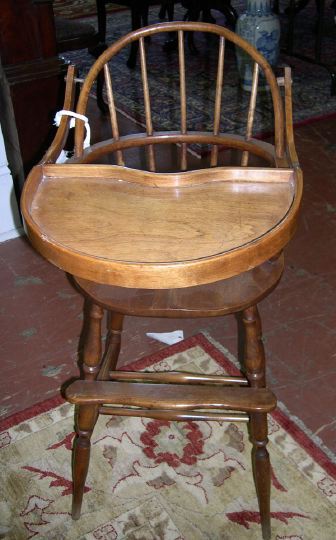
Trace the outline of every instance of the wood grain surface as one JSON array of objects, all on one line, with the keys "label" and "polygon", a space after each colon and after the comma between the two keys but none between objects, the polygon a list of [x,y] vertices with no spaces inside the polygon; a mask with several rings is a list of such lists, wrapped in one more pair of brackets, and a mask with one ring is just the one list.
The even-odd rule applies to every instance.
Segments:
[{"label": "wood grain surface", "polygon": [[103,283],[129,287],[158,288],[182,287],[207,283],[230,277],[255,267],[280,251],[290,238],[297,210],[295,202],[296,190],[293,171],[286,169],[226,167],[170,174],[148,173],[117,166],[73,165],[40,165],[32,171],[25,190],[22,207],[27,229],[32,241],[45,257],[68,272],[79,277]]},{"label": "wood grain surface", "polygon": [[38,190],[32,208],[32,216],[48,239],[73,251],[78,251],[98,258],[137,263],[173,263],[217,255],[244,245],[259,238],[277,225],[289,209],[293,198],[291,186],[287,183],[219,182],[203,185],[175,188],[158,188],[131,183],[93,177],[84,178],[69,178],[45,179]]},{"label": "wood grain surface", "polygon": [[187,393],[182,385],[168,384],[136,383],[104,381],[90,381],[76,380],[66,392],[66,397],[71,403],[92,404],[102,404],[125,405],[149,409],[156,408],[159,401],[161,410],[167,409],[171,410],[224,409],[238,410],[248,412],[257,410],[259,412],[268,412],[276,407],[276,399],[272,392],[265,388],[252,388],[213,386],[201,386],[189,385]]}]

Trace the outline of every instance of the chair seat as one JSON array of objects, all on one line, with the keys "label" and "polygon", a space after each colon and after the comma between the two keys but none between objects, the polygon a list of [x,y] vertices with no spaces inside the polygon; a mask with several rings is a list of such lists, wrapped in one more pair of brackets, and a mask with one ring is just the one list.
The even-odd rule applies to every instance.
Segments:
[{"label": "chair seat", "polygon": [[219,316],[239,311],[264,298],[276,285],[280,279],[284,268],[284,258],[282,252],[278,257],[267,261],[261,265],[251,270],[230,278],[209,284],[175,289],[138,289],[112,286],[100,284],[79,278],[74,278],[76,286],[96,303],[111,311],[127,315],[153,317],[173,317],[185,318]]},{"label": "chair seat", "polygon": [[30,186],[31,193],[26,206],[27,225],[41,252],[51,261],[73,275],[95,282],[125,287],[164,289],[195,286],[225,279],[254,268],[280,251],[292,235],[293,227],[290,213],[295,195],[291,170],[284,169],[228,168],[224,167],[172,174],[148,173],[116,166],[72,165],[46,165],[35,168]]}]

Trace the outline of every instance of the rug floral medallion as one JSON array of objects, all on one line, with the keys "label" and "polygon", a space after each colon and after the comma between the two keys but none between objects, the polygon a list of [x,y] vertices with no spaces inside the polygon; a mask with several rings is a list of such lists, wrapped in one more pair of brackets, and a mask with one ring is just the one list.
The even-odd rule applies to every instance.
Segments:
[{"label": "rug floral medallion", "polygon": [[[72,406],[64,403],[48,410],[48,404],[26,413],[2,423],[0,435],[1,492],[0,503],[0,537],[13,540],[36,538],[52,540],[71,539],[104,540],[124,539],[141,540],[163,539],[168,540],[228,540],[261,539],[258,508],[251,470],[251,448],[245,424],[213,422],[174,422],[101,416],[93,433],[91,461],[86,485],[81,519],[75,523],[70,516],[72,487],[71,476],[71,451],[74,435]],[[322,451],[280,408],[269,419],[270,440],[269,447],[272,464],[272,537],[276,540],[331,540],[335,539],[336,466]],[[132,364],[131,369],[195,371],[206,373],[237,373],[236,365],[201,334]]]}]

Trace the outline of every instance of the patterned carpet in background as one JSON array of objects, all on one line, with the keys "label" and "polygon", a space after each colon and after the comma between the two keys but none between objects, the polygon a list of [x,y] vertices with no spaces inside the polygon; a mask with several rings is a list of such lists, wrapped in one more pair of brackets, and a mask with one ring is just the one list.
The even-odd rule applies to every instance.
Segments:
[{"label": "patterned carpet in background", "polygon": [[[217,66],[217,42],[214,37],[205,39],[201,34],[195,34],[195,41],[199,51],[198,55],[192,55],[186,45],[187,93],[188,97],[187,112],[188,129],[211,129],[213,120],[214,98],[214,84]],[[149,79],[152,112],[154,129],[176,129],[179,124],[180,109],[179,100],[179,80],[177,68],[177,52],[167,53],[163,50],[164,39],[162,35],[153,37],[147,48]],[[336,113],[336,97],[330,96],[330,77],[325,69],[287,56],[282,56],[279,63],[292,65],[293,83],[293,101],[294,119],[296,123],[310,121],[314,118]],[[116,106],[124,114],[140,124],[144,123],[144,110],[139,65],[132,71],[126,65],[129,50],[124,50],[111,62],[111,70],[114,86]],[[228,52],[225,64],[224,85],[221,124],[222,131],[230,133],[244,133],[249,99],[249,93],[240,89],[234,51],[232,47]],[[272,107],[268,92],[260,92],[258,97],[255,121],[254,134],[261,134],[272,130]],[[131,26],[130,11],[116,12],[113,17],[108,18],[107,40],[110,44],[129,31]],[[77,65],[82,76],[86,74],[93,62],[93,57],[83,50],[64,54],[66,58]],[[306,17],[296,34],[297,42],[302,42],[301,52],[307,52],[311,42],[301,33],[313,31],[314,21]],[[332,36],[326,44],[327,57],[336,57],[336,40]],[[158,22],[158,6],[150,8],[150,23]],[[182,8],[175,7],[175,19],[182,19],[185,12]],[[95,18],[87,19],[95,25]]]},{"label": "patterned carpet in background", "polygon": [[[73,437],[73,408],[68,404],[57,405],[53,400],[7,419],[0,424],[0,465],[1,469],[0,500],[1,530],[7,540],[29,539],[70,540],[129,540],[133,539],[192,540],[259,540],[261,536],[258,508],[251,467],[251,448],[245,424],[206,422],[174,422],[101,416],[92,437],[91,463],[85,489],[82,518],[73,522],[70,516],[72,486],[71,479],[71,449]],[[331,540],[335,539],[336,466],[307,433],[280,407],[269,418],[269,447],[272,465],[272,539],[277,540]],[[228,352],[224,354],[202,335],[198,335],[129,365],[129,369],[196,371],[206,373],[238,373],[236,362]]]},{"label": "patterned carpet in background", "polygon": [[[96,0],[53,0],[53,6],[54,14],[57,16],[64,17],[70,19],[75,19],[77,18],[91,16],[96,14]],[[123,6],[119,5],[116,3],[110,3],[106,5],[106,9],[107,13],[117,10],[123,9]]]}]

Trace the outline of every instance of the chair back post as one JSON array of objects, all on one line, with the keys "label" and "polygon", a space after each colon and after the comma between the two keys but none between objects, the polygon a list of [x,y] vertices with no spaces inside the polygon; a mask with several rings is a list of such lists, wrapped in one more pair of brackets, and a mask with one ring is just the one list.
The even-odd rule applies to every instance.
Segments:
[{"label": "chair back post", "polygon": [[[182,70],[180,66],[180,75],[183,75],[184,61],[184,52],[181,46],[181,38],[184,32],[206,32],[211,33],[230,41],[235,45],[245,51],[252,59],[262,69],[271,93],[274,112],[275,154],[277,158],[283,158],[285,149],[284,130],[284,116],[282,100],[276,78],[271,67],[265,58],[258,52],[256,48],[236,34],[226,28],[213,24],[198,22],[185,22],[177,21],[173,22],[155,24],[129,33],[118,40],[106,50],[101,55],[92,66],[86,78],[81,90],[77,107],[77,113],[81,114],[85,114],[89,95],[92,87],[98,75],[108,61],[126,46],[135,41],[143,39],[154,34],[166,32],[178,32],[180,45],[179,61],[181,67],[181,55],[183,51]],[[83,144],[85,132],[83,122],[77,119],[75,131],[75,155],[77,158],[83,156]],[[183,103],[185,87],[183,78],[180,84],[180,89],[182,110],[181,127],[183,133],[185,124],[185,114]]]},{"label": "chair back post", "polygon": [[[70,125],[70,116],[63,116],[54,138],[46,152],[41,159],[40,164],[55,163],[63,150],[68,136]],[[76,71],[76,67],[73,65],[69,65],[66,78],[66,84],[63,110],[73,111],[75,99]]]}]

